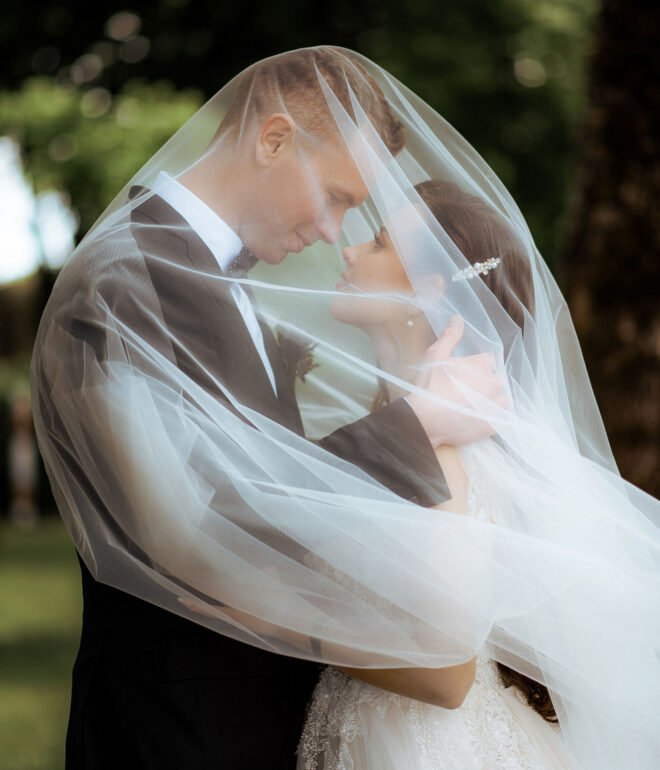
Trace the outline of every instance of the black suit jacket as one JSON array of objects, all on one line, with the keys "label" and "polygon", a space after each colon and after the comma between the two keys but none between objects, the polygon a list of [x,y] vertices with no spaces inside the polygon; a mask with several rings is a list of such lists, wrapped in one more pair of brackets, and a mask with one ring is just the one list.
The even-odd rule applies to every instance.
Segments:
[{"label": "black suit jacket", "polygon": [[[236,641],[95,580],[80,559],[84,604],[81,642],[73,673],[72,697],[66,748],[66,770],[292,770],[306,706],[319,674],[320,665],[265,651]],[[134,236],[143,257],[167,328],[191,330],[188,336],[200,349],[178,349],[171,337],[159,339],[154,329],[152,342],[182,370],[217,397],[224,398],[210,377],[196,365],[196,352],[204,362],[215,362],[212,374],[250,406],[302,435],[303,426],[294,393],[294,378],[283,361],[269,326],[259,321],[277,384],[275,395],[240,313],[221,282],[194,273],[195,286],[164,273],[160,254],[215,275],[221,272],[211,252],[170,206],[154,194],[133,210]],[[430,505],[448,498],[446,483],[425,432],[407,403],[401,399],[319,441],[324,448],[352,462],[404,498]],[[134,324],[139,310],[124,283],[117,284],[111,274],[96,287],[116,315]],[[93,346],[100,361],[105,356],[105,340],[96,329],[72,319],[71,331]],[[132,197],[142,192],[134,187]]]}]

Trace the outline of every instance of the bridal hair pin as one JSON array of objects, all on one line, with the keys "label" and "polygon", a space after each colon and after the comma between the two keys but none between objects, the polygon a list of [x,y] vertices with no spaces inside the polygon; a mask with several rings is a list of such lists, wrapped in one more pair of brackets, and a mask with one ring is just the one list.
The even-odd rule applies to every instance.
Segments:
[{"label": "bridal hair pin", "polygon": [[484,275],[499,265],[501,261],[500,257],[490,258],[483,262],[477,262],[457,272],[452,275],[452,281],[469,280],[480,274]]}]

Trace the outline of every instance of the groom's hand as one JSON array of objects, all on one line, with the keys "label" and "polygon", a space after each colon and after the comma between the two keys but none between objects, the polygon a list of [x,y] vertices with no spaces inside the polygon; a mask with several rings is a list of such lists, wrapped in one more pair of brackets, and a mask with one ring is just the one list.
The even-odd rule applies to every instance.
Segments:
[{"label": "groom's hand", "polygon": [[[463,335],[464,323],[460,316],[454,316],[443,333],[427,350],[421,362],[419,374],[414,384],[437,398],[450,403],[446,406],[419,393],[408,394],[405,398],[419,419],[434,447],[442,444],[463,445],[494,435],[495,431],[487,421],[465,414],[450,405],[455,404],[460,407],[474,409],[474,397],[485,398],[500,407],[505,407],[507,403],[501,378],[496,375],[494,359],[490,354],[481,354],[458,358],[451,358],[451,354]],[[473,396],[470,400],[465,392]]]}]

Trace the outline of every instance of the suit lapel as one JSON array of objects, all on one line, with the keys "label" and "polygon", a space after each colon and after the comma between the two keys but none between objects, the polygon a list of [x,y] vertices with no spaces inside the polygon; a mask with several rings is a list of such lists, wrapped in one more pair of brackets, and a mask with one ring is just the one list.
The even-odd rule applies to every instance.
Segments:
[{"label": "suit lapel", "polygon": [[[163,311],[163,317],[171,335],[177,364],[196,381],[206,385],[210,375],[224,384],[230,392],[244,404],[279,422],[288,417],[274,393],[262,361],[242,316],[231,294],[229,282],[220,279],[223,274],[215,258],[206,245],[179,214],[160,197],[153,194],[132,210],[133,233],[143,255]],[[280,383],[285,386],[277,344],[268,326],[262,319],[258,319],[263,334],[266,351],[274,371],[279,393]],[[181,268],[194,268],[195,272],[190,280],[177,281],[173,271],[166,268],[171,261]],[[139,188],[131,197],[139,195],[145,188]],[[200,370],[199,361],[203,364],[204,371]],[[165,262],[161,255],[168,255]]]}]

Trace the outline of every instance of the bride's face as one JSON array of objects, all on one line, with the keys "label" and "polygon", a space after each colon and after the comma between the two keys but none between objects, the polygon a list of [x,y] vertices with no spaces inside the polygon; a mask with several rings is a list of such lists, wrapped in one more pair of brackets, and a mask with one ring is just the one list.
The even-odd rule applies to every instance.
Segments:
[{"label": "bride's face", "polygon": [[341,322],[362,327],[405,323],[408,316],[407,303],[393,299],[364,296],[369,294],[412,295],[413,289],[397,252],[385,227],[381,227],[372,240],[361,244],[343,249],[343,255],[346,266],[336,287],[340,294],[334,296],[331,306],[332,315]]}]

